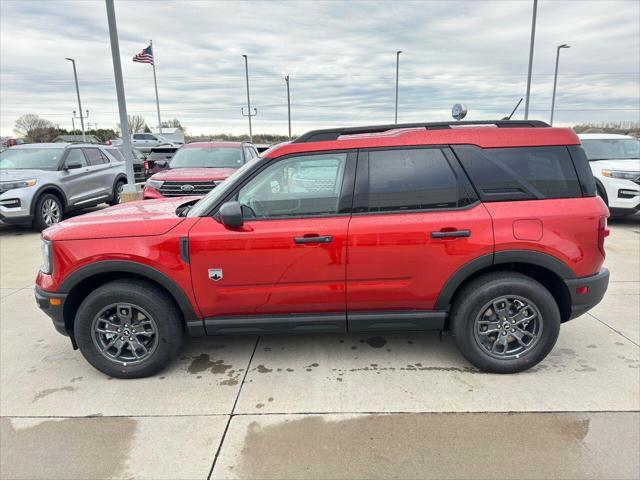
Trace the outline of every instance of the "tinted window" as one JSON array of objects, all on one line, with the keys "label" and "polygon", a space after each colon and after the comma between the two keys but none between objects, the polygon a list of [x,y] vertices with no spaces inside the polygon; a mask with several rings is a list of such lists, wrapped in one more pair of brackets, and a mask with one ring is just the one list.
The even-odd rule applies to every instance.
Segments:
[{"label": "tinted window", "polygon": [[437,149],[398,149],[385,151],[369,151],[369,211],[416,210],[420,209],[449,208],[458,206],[458,182],[454,173],[441,150]]},{"label": "tinted window", "polygon": [[87,167],[87,161],[81,149],[77,148],[73,148],[75,149],[70,149],[68,154],[65,160],[65,165],[79,164],[83,167]]},{"label": "tinted window", "polygon": [[347,153],[334,153],[290,158],[278,162],[266,168],[239,191],[238,198],[247,217],[268,218],[307,215],[326,215],[338,213],[338,205],[346,161]]},{"label": "tinted window", "polygon": [[64,148],[10,148],[0,153],[0,169],[28,169],[57,170],[62,156],[64,152]]},{"label": "tinted window", "polygon": [[126,160],[125,159],[122,153],[117,149],[109,149],[108,151],[116,160],[120,162],[124,162]]},{"label": "tinted window", "polygon": [[141,140],[145,139],[146,135],[144,134],[134,134],[133,137],[136,140]]},{"label": "tinted window", "polygon": [[88,149],[84,149],[86,154],[89,165],[93,166],[103,164],[109,162],[108,158],[97,148],[90,148]]},{"label": "tinted window", "polygon": [[241,147],[189,147],[179,149],[172,158],[171,168],[200,167],[238,168],[244,163]]},{"label": "tinted window", "polygon": [[470,146],[457,146],[453,148],[465,169],[484,201],[580,197],[582,193],[575,169],[566,147],[535,147],[482,149]]}]

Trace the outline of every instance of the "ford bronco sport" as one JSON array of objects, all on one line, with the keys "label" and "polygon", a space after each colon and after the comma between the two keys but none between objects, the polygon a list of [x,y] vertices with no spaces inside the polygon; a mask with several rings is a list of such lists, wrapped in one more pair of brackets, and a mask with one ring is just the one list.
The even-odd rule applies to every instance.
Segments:
[{"label": "ford bronco sport", "polygon": [[185,332],[193,336],[287,332],[375,332],[385,330],[450,330],[462,354],[476,367],[487,372],[508,373],[526,370],[544,359],[556,342],[561,324],[586,312],[603,298],[610,274],[603,267],[608,210],[596,192],[594,180],[577,136],[570,129],[554,128],[537,121],[497,121],[397,125],[312,131],[290,143],[279,145],[245,164],[201,200],[183,197],[128,203],[67,220],[43,232],[44,263],[36,279],[36,300],[59,332],[66,334],[92,365],[110,376],[127,378],[147,376],[159,371],[179,352]]}]

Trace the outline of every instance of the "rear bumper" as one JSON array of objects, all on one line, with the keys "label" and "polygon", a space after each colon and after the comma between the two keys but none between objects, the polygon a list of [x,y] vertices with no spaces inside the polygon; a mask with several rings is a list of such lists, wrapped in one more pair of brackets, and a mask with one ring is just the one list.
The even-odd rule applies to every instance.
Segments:
[{"label": "rear bumper", "polygon": [[[52,319],[55,329],[63,335],[70,336],[70,332],[66,329],[63,311],[64,313],[64,306],[67,296],[67,294],[54,293],[43,290],[36,286],[35,289],[35,297],[38,307]],[[52,298],[60,301],[60,305],[55,305],[51,303]]]},{"label": "rear bumper", "polygon": [[575,318],[585,313],[599,303],[605,295],[609,281],[609,270],[603,267],[598,273],[592,276],[572,279],[564,279],[571,296],[571,310],[570,319]]}]

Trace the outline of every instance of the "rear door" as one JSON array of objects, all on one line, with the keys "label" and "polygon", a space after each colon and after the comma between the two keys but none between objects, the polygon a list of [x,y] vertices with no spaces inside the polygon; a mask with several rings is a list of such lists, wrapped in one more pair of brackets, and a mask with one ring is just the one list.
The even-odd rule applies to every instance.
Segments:
[{"label": "rear door", "polygon": [[255,326],[268,315],[271,321],[292,325],[305,331],[320,326],[345,330],[345,281],[346,243],[356,153],[336,152],[324,154],[302,155],[272,161],[230,196],[241,204],[244,214],[244,226],[238,229],[228,229],[213,218],[202,218],[191,230],[189,236],[191,270],[194,290],[200,310],[206,318],[207,333],[214,333],[231,318],[241,321],[255,321]]},{"label": "rear door", "polygon": [[116,164],[111,162],[105,153],[99,147],[86,147],[84,150],[88,161],[90,173],[87,180],[86,189],[89,199],[102,199],[108,197],[112,192],[115,178]]},{"label": "rear door", "polygon": [[359,153],[353,214],[349,227],[349,238],[347,276],[347,309],[350,330],[386,328],[391,324],[396,328],[441,328],[444,315],[431,315],[444,284],[455,272],[469,262],[484,255],[490,259],[493,251],[493,235],[491,219],[483,205],[479,203],[466,177],[448,148],[403,148],[366,150]]}]

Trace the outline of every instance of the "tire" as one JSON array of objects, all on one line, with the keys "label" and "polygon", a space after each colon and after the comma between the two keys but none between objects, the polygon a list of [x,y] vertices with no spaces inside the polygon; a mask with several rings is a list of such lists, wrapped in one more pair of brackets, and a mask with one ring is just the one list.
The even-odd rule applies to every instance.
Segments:
[{"label": "tire", "polygon": [[[558,337],[561,320],[558,305],[548,290],[532,278],[518,273],[505,271],[486,274],[474,279],[458,293],[452,307],[451,327],[457,347],[465,358],[478,369],[491,373],[514,373],[526,370],[537,364],[547,356],[554,346]],[[506,314],[497,321],[498,312]]]},{"label": "tire", "polygon": [[56,195],[50,193],[46,193],[38,198],[34,212],[33,228],[39,231],[41,231],[60,222],[63,218],[64,210],[62,203]]},{"label": "tire", "polygon": [[609,207],[608,198],[603,188],[598,184],[596,184],[596,191],[597,195],[601,197],[607,207],[608,209]]},{"label": "tire", "polygon": [[79,308],[75,320],[74,331],[75,339],[82,354],[92,366],[109,376],[119,378],[140,378],[154,375],[165,367],[180,352],[184,334],[180,312],[174,303],[167,297],[167,293],[153,284],[144,281],[124,279],[109,282],[99,287],[86,297]]},{"label": "tire", "polygon": [[121,203],[121,198],[122,190],[125,184],[125,182],[119,179],[114,187],[112,198],[108,203],[111,206]]}]

